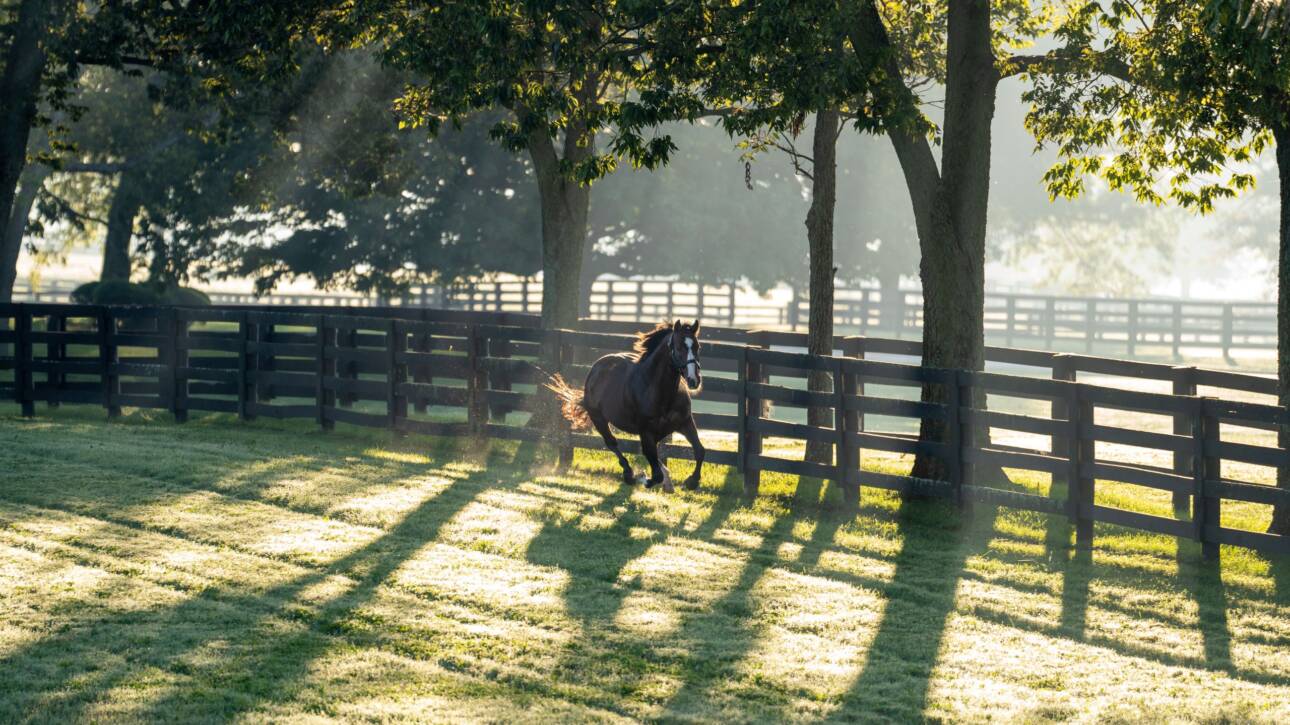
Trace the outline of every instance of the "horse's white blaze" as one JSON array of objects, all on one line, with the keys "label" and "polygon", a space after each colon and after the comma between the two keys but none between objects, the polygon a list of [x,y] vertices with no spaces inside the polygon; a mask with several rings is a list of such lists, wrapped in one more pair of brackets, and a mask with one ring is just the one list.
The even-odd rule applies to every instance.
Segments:
[{"label": "horse's white blaze", "polygon": [[690,382],[697,380],[696,360],[693,347],[694,345],[694,338],[685,338],[684,340],[687,350],[687,376]]}]

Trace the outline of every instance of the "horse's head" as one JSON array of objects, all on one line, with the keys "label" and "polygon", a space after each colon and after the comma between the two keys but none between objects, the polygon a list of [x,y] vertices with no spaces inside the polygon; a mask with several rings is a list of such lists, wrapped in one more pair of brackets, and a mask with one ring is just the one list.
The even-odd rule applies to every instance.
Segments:
[{"label": "horse's head", "polygon": [[671,363],[674,369],[684,377],[690,389],[698,390],[702,383],[700,357],[700,345],[698,337],[701,323],[696,319],[691,325],[687,325],[678,320],[674,321],[669,341],[670,347]]}]

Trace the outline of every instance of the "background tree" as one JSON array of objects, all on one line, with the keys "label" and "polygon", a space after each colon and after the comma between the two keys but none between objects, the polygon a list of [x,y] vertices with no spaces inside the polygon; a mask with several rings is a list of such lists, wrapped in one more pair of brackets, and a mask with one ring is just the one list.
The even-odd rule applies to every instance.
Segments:
[{"label": "background tree", "polygon": [[490,133],[511,151],[527,153],[533,165],[541,208],[543,271],[543,319],[552,326],[571,326],[577,319],[590,201],[590,184],[615,168],[624,157],[634,166],[653,167],[663,162],[674,146],[665,135],[646,139],[640,131],[686,112],[676,98],[632,93],[641,68],[640,28],[650,20],[651,7],[600,1],[588,3],[449,3],[425,13],[419,5],[400,2],[369,3],[360,11],[342,13],[336,25],[356,43],[379,45],[385,61],[416,76],[399,101],[398,108],[411,123],[436,133],[446,124],[457,124],[476,111],[500,108],[509,113]]},{"label": "background tree", "polygon": [[[1290,405],[1290,202],[1290,68],[1287,64],[1287,36],[1278,30],[1269,5],[1251,9],[1242,3],[1220,2],[1185,4],[1160,1],[1137,7],[1118,4],[1105,8],[1090,3],[1060,29],[1070,46],[1115,59],[1127,72],[1101,82],[1090,82],[1091,71],[1083,65],[1070,72],[1076,81],[1039,79],[1029,97],[1036,105],[1029,124],[1038,140],[1056,144],[1063,158],[1045,177],[1053,195],[1075,195],[1083,192],[1085,175],[1102,176],[1112,188],[1130,192],[1140,201],[1158,204],[1170,201],[1205,214],[1212,210],[1215,201],[1252,187],[1254,177],[1238,165],[1274,144],[1281,187],[1278,293],[1278,374],[1281,405]],[[1275,509],[1270,531],[1290,534],[1290,507],[1280,506]],[[1282,468],[1277,481],[1282,488],[1290,487],[1290,473]],[[1281,445],[1290,444],[1290,430],[1280,432]]]},{"label": "background tree", "polygon": [[240,243],[228,245],[223,252],[229,272],[256,277],[257,290],[268,291],[286,279],[307,278],[323,288],[338,287],[398,296],[416,284],[442,284],[495,273],[532,275],[542,270],[540,222],[531,166],[490,140],[488,130],[502,119],[499,112],[477,112],[433,138],[421,131],[402,127],[391,108],[408,82],[405,74],[380,66],[369,52],[351,51],[318,59],[317,80],[310,83],[281,133],[273,163],[263,164],[258,184],[265,189],[265,211],[236,224]]},{"label": "background tree", "polygon": [[[931,367],[980,370],[984,362],[984,290],[985,248],[991,167],[992,123],[998,86],[1003,78],[1023,72],[1039,73],[1067,62],[1064,49],[1037,56],[1009,55],[1043,32],[1050,16],[1044,5],[1010,0],[965,0],[948,3],[942,36],[939,24],[919,21],[938,16],[925,7],[872,1],[861,4],[847,28],[852,47],[869,51],[882,75],[882,91],[875,94],[875,106],[881,109],[888,135],[899,159],[912,205],[921,251],[920,274],[923,287],[923,364]],[[931,45],[942,59],[934,76],[944,76],[944,118],[939,126],[923,111],[918,78],[902,62],[901,45],[912,47]],[[913,476],[936,478],[943,474],[939,459],[921,454],[915,461]],[[943,423],[924,419],[920,437],[937,441],[943,434]],[[941,401],[945,392],[930,386],[924,392],[925,399]],[[943,147],[939,165],[931,147],[934,139]],[[900,44],[895,39],[904,27],[912,28]]]},{"label": "background tree", "polygon": [[[70,101],[83,68],[91,65],[114,67],[140,62],[135,49],[150,39],[142,3],[80,3],[69,0],[22,0],[0,7],[0,63],[0,96],[5,102],[0,107],[0,218],[16,229],[23,217],[15,207],[19,192],[19,181],[28,162],[29,145],[33,140],[33,130],[40,128],[56,136],[62,129],[61,121],[74,119],[77,109]],[[21,234],[6,234],[0,241],[0,301],[10,301],[21,244]],[[31,183],[40,171],[27,178]],[[34,148],[45,148],[38,141]],[[29,183],[28,196],[34,184]]]}]

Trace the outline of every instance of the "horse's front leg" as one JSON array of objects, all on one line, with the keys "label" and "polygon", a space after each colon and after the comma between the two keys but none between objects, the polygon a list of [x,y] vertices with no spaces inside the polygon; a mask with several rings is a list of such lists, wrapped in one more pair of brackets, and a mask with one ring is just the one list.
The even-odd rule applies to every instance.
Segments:
[{"label": "horse's front leg", "polygon": [[651,478],[646,484],[646,488],[651,488],[661,483],[667,493],[674,491],[668,470],[660,462],[658,452],[658,438],[649,432],[642,432],[640,438],[642,451],[651,467]]},{"label": "horse's front leg", "polygon": [[614,453],[622,469],[623,482],[629,485],[635,483],[635,473],[630,463],[621,451],[617,440],[613,433],[607,420],[601,412],[597,411],[593,412],[589,410],[589,416],[594,426],[601,436],[609,450]]},{"label": "horse's front leg", "polygon": [[700,440],[695,421],[692,414],[682,426],[680,431],[692,447],[694,454],[694,471],[686,480],[683,487],[687,490],[695,490],[699,488],[705,453],[705,449]]}]

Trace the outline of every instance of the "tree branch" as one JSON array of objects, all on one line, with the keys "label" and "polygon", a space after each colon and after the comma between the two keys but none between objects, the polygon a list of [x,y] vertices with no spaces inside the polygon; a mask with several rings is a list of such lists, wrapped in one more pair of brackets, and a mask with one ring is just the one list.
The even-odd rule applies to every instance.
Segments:
[{"label": "tree branch", "polygon": [[1000,63],[999,72],[1001,78],[1012,77],[1023,74],[1038,74],[1057,75],[1091,71],[1129,83],[1133,82],[1128,64],[1122,60],[1105,52],[1064,49],[1044,54],[1020,55],[1011,56]]}]

